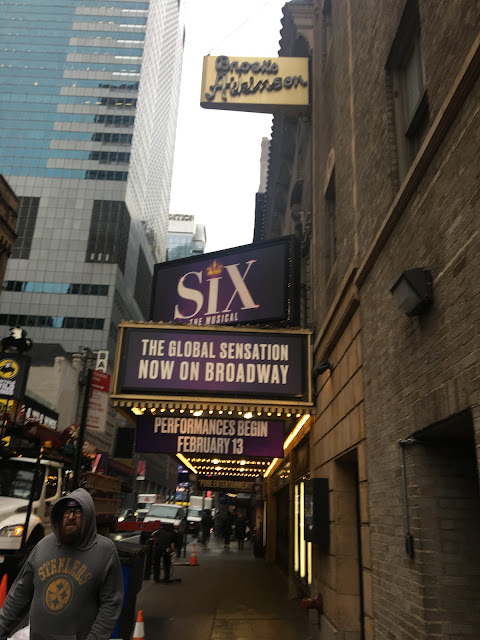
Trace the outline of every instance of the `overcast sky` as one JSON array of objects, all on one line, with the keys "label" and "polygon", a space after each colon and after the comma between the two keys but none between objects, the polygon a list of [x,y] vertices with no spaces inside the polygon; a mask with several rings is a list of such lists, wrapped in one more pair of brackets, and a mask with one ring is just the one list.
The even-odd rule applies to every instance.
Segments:
[{"label": "overcast sky", "polygon": [[187,0],[184,15],[186,34],[170,212],[195,215],[196,222],[206,224],[208,252],[250,243],[253,238],[255,195],[259,187],[261,138],[270,136],[272,120],[271,115],[201,109],[199,105],[203,55],[221,55],[265,58],[278,56],[282,11],[287,0]]}]

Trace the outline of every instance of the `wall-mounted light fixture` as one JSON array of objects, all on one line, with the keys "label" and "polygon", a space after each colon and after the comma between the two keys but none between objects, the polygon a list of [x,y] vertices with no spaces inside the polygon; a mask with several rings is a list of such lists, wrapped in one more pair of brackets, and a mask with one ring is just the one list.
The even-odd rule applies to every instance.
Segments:
[{"label": "wall-mounted light fixture", "polygon": [[430,272],[423,268],[413,268],[403,272],[392,287],[390,291],[398,308],[405,313],[409,317],[421,315],[430,307],[433,301],[433,296],[432,277]]},{"label": "wall-mounted light fixture", "polygon": [[314,369],[314,374],[318,376],[318,375],[322,375],[324,373],[328,370],[332,371],[333,373],[333,364],[329,361],[328,360],[318,364]]}]

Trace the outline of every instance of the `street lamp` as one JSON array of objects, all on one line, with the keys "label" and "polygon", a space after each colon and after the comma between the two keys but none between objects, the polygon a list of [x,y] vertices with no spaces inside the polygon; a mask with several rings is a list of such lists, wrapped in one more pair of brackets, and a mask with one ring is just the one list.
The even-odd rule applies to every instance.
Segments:
[{"label": "street lamp", "polygon": [[402,311],[409,317],[420,315],[427,311],[433,301],[433,296],[432,277],[430,272],[423,268],[413,268],[403,272],[397,280],[390,291],[398,308]]}]

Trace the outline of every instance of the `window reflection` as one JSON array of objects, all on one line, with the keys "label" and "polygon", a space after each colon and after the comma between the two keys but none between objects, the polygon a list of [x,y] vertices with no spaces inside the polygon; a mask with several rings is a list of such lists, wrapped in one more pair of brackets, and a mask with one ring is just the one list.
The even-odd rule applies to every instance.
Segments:
[{"label": "window reflection", "polygon": [[8,280],[3,282],[3,291],[24,292],[46,293],[67,294],[75,294],[101,296],[108,296],[109,285],[91,284],[50,283],[46,282],[20,281]]}]

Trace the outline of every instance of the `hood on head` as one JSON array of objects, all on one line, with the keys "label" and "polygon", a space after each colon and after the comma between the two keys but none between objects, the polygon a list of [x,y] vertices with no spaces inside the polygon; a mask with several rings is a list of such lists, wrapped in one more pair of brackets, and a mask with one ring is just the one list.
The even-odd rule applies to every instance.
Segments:
[{"label": "hood on head", "polygon": [[80,539],[75,546],[81,550],[85,550],[91,548],[95,544],[97,531],[96,524],[94,503],[92,497],[85,489],[79,488],[70,493],[70,494],[59,499],[52,508],[50,517],[53,530],[56,536],[58,542],[59,536],[59,526],[61,514],[66,504],[69,500],[74,500],[78,502],[82,509],[82,523]]}]

